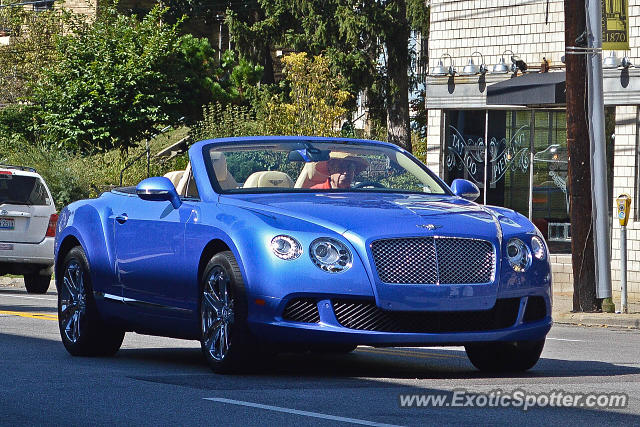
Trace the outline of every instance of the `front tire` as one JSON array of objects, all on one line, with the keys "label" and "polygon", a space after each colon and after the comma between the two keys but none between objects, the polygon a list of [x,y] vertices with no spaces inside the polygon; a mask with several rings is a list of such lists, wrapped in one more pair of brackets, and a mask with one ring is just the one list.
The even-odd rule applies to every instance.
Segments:
[{"label": "front tire", "polygon": [[45,294],[49,288],[51,279],[51,275],[40,275],[36,273],[34,274],[24,274],[24,282],[27,293],[34,294]]},{"label": "front tire", "polygon": [[251,336],[247,323],[247,302],[244,284],[240,269],[233,255],[229,250],[214,255],[206,266],[201,280],[200,293],[201,337],[201,347],[207,361],[214,372],[219,373],[229,373],[239,371],[245,364],[256,342]]},{"label": "front tire", "polygon": [[103,322],[99,315],[93,296],[89,264],[83,249],[78,246],[70,250],[64,258],[63,267],[56,277],[56,284],[58,292],[58,323],[63,344],[69,353],[74,356],[111,356],[119,350],[124,337],[124,331],[113,328]]},{"label": "front tire", "polygon": [[498,373],[503,372],[523,372],[533,367],[538,361],[544,346],[545,339],[533,341],[497,342],[469,345],[465,347],[466,352],[469,359],[474,366],[481,371]]}]

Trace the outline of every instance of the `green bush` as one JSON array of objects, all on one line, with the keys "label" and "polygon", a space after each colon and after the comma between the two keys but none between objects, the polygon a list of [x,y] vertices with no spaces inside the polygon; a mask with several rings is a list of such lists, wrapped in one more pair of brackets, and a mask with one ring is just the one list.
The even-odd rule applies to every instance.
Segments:
[{"label": "green bush", "polygon": [[[34,167],[46,181],[58,209],[74,201],[90,197],[97,197],[100,193],[119,185],[120,171],[137,156],[144,152],[144,147],[138,147],[125,154],[116,149],[87,156],[66,152],[41,143],[37,144],[31,143],[21,136],[15,134],[7,136],[0,135],[0,163]],[[183,155],[168,161],[152,158],[150,172],[151,176],[160,176],[172,170],[186,169],[187,157]],[[147,176],[145,156],[135,163],[124,173],[124,185],[135,185]],[[169,135],[153,141],[152,154],[179,139],[187,133],[188,129],[178,129]]]},{"label": "green bush", "polygon": [[203,119],[192,128],[191,135],[195,141],[214,138],[246,136],[261,135],[264,130],[249,107],[229,104],[227,106],[218,102],[205,106],[203,110]]},{"label": "green bush", "polygon": [[43,106],[40,118],[45,140],[55,146],[70,151],[85,153],[104,152],[115,148],[126,151],[154,132],[158,126],[176,123],[178,118],[195,110],[199,113],[202,103],[211,99],[215,67],[211,64],[213,52],[207,41],[180,35],[178,24],[168,25],[162,19],[164,10],[157,6],[140,21],[135,15],[122,15],[111,5],[103,8],[93,24],[57,38],[58,61],[43,71],[44,78],[35,86],[34,103]]}]

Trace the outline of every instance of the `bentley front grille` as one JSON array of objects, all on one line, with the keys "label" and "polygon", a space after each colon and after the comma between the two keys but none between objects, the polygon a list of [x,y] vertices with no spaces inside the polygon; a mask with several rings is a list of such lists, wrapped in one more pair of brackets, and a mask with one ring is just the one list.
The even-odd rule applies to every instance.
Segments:
[{"label": "bentley front grille", "polygon": [[450,311],[438,312],[434,311],[426,312],[388,311],[380,309],[373,301],[349,300],[332,300],[334,312],[339,323],[343,326],[351,329],[371,331],[405,333],[437,333],[486,331],[507,328],[513,326],[517,318],[521,298],[510,298],[508,299],[498,299],[492,309],[477,311]]},{"label": "bentley front grille", "polygon": [[489,241],[465,238],[437,237],[417,237],[413,238],[398,238],[375,240],[371,245],[375,267],[381,282],[395,284],[467,284],[488,283],[493,281],[495,271],[496,257],[493,246]]},{"label": "bentley front grille", "polygon": [[284,320],[294,321],[308,323],[319,323],[320,321],[319,313],[316,300],[305,298],[295,298],[288,302],[283,312],[282,316]]}]

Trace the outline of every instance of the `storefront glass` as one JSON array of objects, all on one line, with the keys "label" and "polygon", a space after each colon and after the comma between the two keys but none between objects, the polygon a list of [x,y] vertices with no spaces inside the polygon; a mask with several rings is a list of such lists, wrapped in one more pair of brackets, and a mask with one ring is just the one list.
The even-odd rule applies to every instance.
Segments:
[{"label": "storefront glass", "polygon": [[532,219],[547,239],[551,250],[557,253],[570,252],[570,234],[568,210],[566,136],[566,116],[564,111],[521,110],[517,111],[451,110],[445,112],[445,130],[444,151],[445,155],[444,176],[446,182],[450,183],[457,178],[464,178],[476,183],[481,190],[479,202],[511,208]]}]

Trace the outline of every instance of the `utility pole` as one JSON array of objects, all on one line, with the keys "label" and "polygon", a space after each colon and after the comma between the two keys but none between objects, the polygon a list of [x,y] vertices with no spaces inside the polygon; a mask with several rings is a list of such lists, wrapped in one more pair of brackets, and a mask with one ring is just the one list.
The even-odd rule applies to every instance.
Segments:
[{"label": "utility pole", "polygon": [[586,67],[586,55],[582,52],[576,52],[573,48],[583,48],[587,47],[585,0],[564,0],[565,24],[567,131],[568,165],[568,179],[570,195],[570,207],[572,263],[574,287],[573,300],[573,310],[591,312],[599,309],[599,302],[596,298],[595,284],[596,283],[592,218],[591,175],[590,152],[586,105],[587,96]]}]

